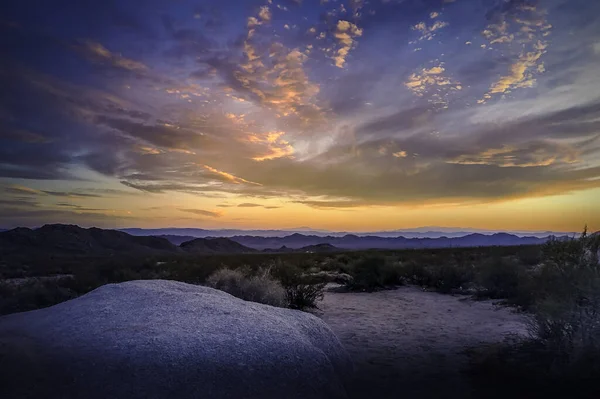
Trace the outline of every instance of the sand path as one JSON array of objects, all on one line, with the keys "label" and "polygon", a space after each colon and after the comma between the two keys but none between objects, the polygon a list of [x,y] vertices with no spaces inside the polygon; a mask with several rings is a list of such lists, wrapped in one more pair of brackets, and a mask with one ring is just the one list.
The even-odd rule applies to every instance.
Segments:
[{"label": "sand path", "polygon": [[468,379],[463,373],[467,363],[465,349],[484,344],[500,342],[512,334],[526,335],[526,318],[510,309],[496,306],[490,301],[472,301],[468,297],[445,295],[433,292],[426,292],[416,287],[402,287],[398,289],[371,293],[349,293],[327,292],[320,306],[319,316],[328,323],[353,358],[355,365],[355,374],[350,393],[353,398],[422,398],[431,397],[448,398],[459,397],[463,399],[474,397]]}]

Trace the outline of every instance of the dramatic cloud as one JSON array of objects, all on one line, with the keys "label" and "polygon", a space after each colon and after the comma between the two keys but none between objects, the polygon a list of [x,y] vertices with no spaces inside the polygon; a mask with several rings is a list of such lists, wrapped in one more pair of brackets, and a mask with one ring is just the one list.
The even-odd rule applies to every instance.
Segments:
[{"label": "dramatic cloud", "polygon": [[[30,0],[0,6],[1,23],[0,102],[0,187],[4,225],[72,220],[97,225],[178,223],[247,226],[257,220],[266,225],[293,225],[305,221],[329,227],[358,225],[358,220],[340,218],[342,209],[365,212],[382,226],[407,222],[398,215],[429,216],[414,209],[424,205],[444,208],[444,220],[492,220],[470,209],[477,204],[501,204],[534,228],[551,219],[560,224],[600,221],[600,214],[586,205],[600,190],[600,83],[597,72],[600,29],[593,16],[600,12],[600,3],[580,0],[482,0],[476,8],[471,1],[262,1],[241,5],[232,0],[144,1],[143,5],[111,1],[85,4],[64,0],[59,8]],[[523,218],[532,207],[518,201],[541,201],[544,214]],[[568,203],[578,216],[561,216],[560,204]]]}]

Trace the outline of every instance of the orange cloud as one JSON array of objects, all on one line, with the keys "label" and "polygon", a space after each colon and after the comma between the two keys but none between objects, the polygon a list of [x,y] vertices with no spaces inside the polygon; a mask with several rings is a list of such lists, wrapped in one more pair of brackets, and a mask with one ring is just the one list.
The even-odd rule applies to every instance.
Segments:
[{"label": "orange cloud", "polygon": [[[490,86],[489,90],[482,98],[476,101],[480,104],[486,103],[495,94],[506,94],[516,89],[533,87],[536,81],[535,74],[545,73],[545,65],[539,60],[546,51],[548,44],[545,38],[550,34],[551,25],[546,22],[546,12],[530,5],[520,5],[508,21],[506,15],[502,15],[498,22],[489,25],[481,34],[489,41],[490,50],[492,45],[508,45],[514,41],[518,42],[523,49],[519,54],[517,60],[511,64],[508,74],[502,76]],[[482,44],[482,48],[489,47]]]},{"label": "orange cloud", "polygon": [[362,36],[363,30],[359,28],[354,24],[344,20],[340,20],[337,24],[334,36],[338,41],[340,47],[338,49],[335,56],[333,58],[335,65],[339,68],[343,68],[347,57],[350,51],[355,44],[355,38]]},{"label": "orange cloud", "polygon": [[226,181],[236,184],[244,183],[261,186],[260,185],[259,183],[252,182],[239,177],[235,176],[234,175],[217,169],[207,165],[203,165],[204,168],[211,173],[222,178]]},{"label": "orange cloud", "polygon": [[523,168],[530,167],[549,166],[558,163],[574,163],[578,162],[578,152],[569,146],[553,145],[555,146],[541,146],[537,148],[528,148],[522,149],[512,146],[503,146],[499,148],[488,149],[476,155],[462,155],[447,162],[450,163],[468,165],[493,165],[501,167],[519,167]]},{"label": "orange cloud", "polygon": [[270,132],[262,136],[260,136],[255,134],[248,137],[247,140],[252,143],[263,145],[267,147],[267,153],[251,158],[256,161],[262,161],[275,159],[284,157],[288,157],[294,154],[294,149],[288,141],[281,139],[285,132]]},{"label": "orange cloud", "polygon": [[[426,40],[432,40],[436,33],[436,31],[445,27],[448,26],[448,22],[437,21],[430,26],[427,26],[426,22],[421,22],[413,26],[412,29],[420,32],[422,36],[418,39],[419,41]],[[436,17],[431,17],[434,18]]]},{"label": "orange cloud", "polygon": [[119,54],[112,53],[102,45],[99,43],[91,41],[83,41],[81,45],[83,51],[87,53],[87,55],[96,60],[100,61],[107,62],[117,67],[132,71],[144,71],[148,69],[147,66],[142,63],[123,57]]},{"label": "orange cloud", "polygon": [[432,91],[430,102],[442,104],[446,107],[447,101],[445,97],[449,91],[461,90],[462,88],[460,83],[444,75],[445,69],[441,64],[427,69],[423,69],[418,73],[414,73],[410,75],[407,82],[405,82],[405,86],[415,94],[420,97],[424,96],[428,92]]}]

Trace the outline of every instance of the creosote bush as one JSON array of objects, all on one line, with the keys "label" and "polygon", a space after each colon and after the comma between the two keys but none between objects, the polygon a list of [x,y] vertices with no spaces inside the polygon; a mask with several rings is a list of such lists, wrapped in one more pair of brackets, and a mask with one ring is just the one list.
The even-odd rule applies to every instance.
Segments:
[{"label": "creosote bush", "polygon": [[372,255],[358,260],[351,264],[349,268],[349,273],[352,279],[347,281],[346,285],[350,290],[365,291],[373,291],[395,285],[400,285],[402,282],[400,278],[398,265],[394,265],[391,260],[382,256]]},{"label": "creosote bush", "polygon": [[255,275],[251,275],[248,271],[225,269],[220,269],[212,274],[206,281],[206,285],[226,292],[239,298],[249,301],[257,302],[273,306],[282,307],[287,307],[286,292],[280,283],[271,276],[269,269],[260,269]]},{"label": "creosote bush", "polygon": [[278,278],[285,290],[288,307],[299,310],[312,309],[318,308],[317,302],[323,299],[325,286],[327,282],[327,275],[320,273],[308,273],[304,271],[298,266],[287,263],[277,259],[272,265],[273,275]]}]

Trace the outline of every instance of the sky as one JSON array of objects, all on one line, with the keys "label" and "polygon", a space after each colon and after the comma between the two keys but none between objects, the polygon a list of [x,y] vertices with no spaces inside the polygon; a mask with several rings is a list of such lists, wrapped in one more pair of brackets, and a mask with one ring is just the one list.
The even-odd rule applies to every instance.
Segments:
[{"label": "sky", "polygon": [[600,2],[585,0],[144,0],[19,0],[0,3],[0,227],[39,226],[51,222],[103,227],[296,228],[301,226],[342,231],[390,230],[423,226],[450,226],[506,230],[580,231],[586,223],[592,231],[600,228]]}]

